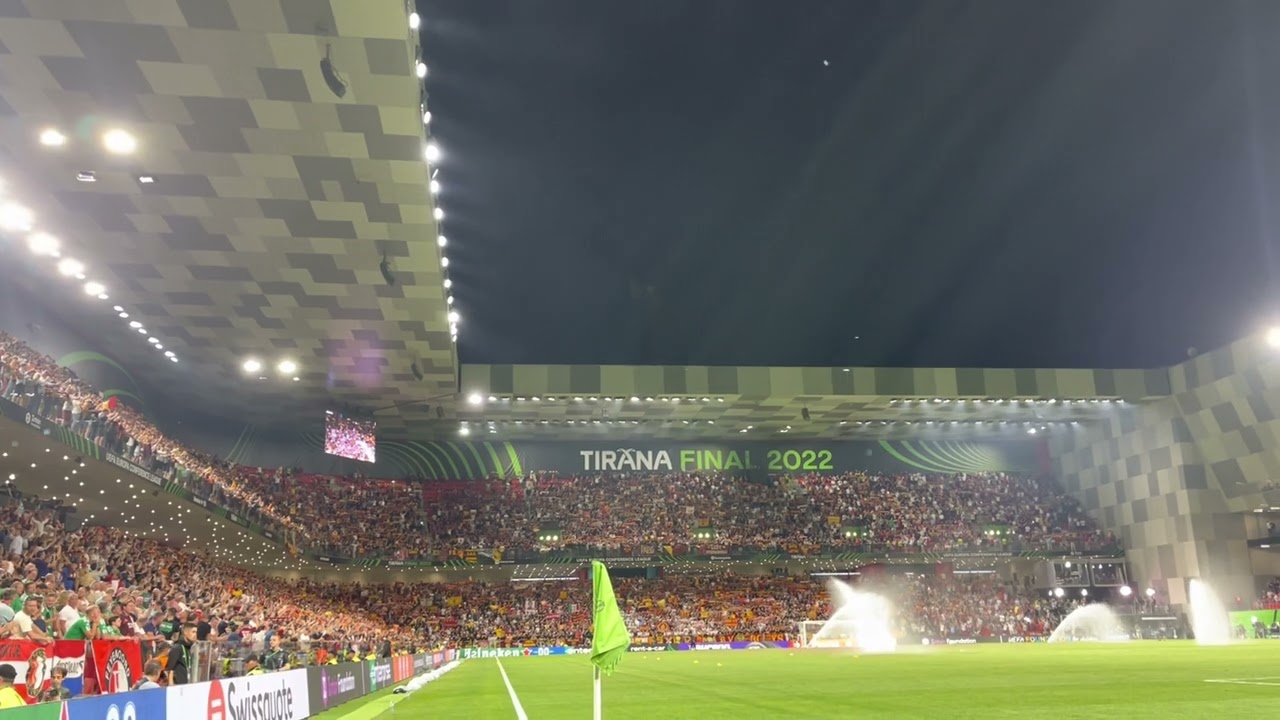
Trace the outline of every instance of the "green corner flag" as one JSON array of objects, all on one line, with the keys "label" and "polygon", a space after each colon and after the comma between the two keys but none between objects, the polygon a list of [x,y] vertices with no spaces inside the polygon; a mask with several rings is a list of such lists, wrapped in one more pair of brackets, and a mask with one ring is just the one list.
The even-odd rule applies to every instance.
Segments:
[{"label": "green corner flag", "polygon": [[631,643],[607,570],[601,562],[592,561],[593,594],[593,619],[594,623],[591,653],[591,661],[606,674],[610,674],[627,651]]}]

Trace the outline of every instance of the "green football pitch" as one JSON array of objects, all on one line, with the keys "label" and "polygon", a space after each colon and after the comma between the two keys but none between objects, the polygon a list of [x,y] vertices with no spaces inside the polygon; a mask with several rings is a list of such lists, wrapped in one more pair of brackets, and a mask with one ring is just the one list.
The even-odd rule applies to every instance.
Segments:
[{"label": "green football pitch", "polygon": [[[608,720],[669,718],[750,720],[756,718],[901,718],[1208,719],[1280,718],[1280,642],[1256,641],[1221,647],[1200,647],[1188,642],[1139,642],[1119,644],[1031,645],[980,645],[904,649],[893,655],[859,656],[837,651],[805,650],[637,653],[626,655],[615,674],[603,679],[603,716]],[[408,696],[380,693],[319,715],[323,720],[394,720],[398,718],[517,718],[512,692],[530,720],[574,720],[591,718],[591,666],[585,656],[512,658],[500,661],[512,687],[509,693],[496,659],[468,660],[445,677]]]}]

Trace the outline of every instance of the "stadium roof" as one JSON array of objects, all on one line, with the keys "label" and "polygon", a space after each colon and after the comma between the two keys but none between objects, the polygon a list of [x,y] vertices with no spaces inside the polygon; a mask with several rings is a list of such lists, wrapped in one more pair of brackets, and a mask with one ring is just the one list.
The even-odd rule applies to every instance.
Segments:
[{"label": "stadium roof", "polygon": [[902,437],[943,433],[987,438],[1002,431],[1043,429],[1100,419],[1118,403],[1136,403],[1171,393],[1167,370],[981,369],[955,368],[817,368],[464,365],[460,376],[464,402],[458,405],[458,417],[477,433],[492,430],[504,437],[648,436],[696,439],[740,439],[783,433],[793,438]]},{"label": "stadium roof", "polygon": [[[419,47],[404,3],[313,0],[108,0],[58,3],[6,0],[0,7],[0,126],[6,199],[32,211],[31,231],[57,237],[57,249],[41,234],[16,275],[46,298],[58,314],[131,369],[164,388],[170,400],[240,417],[287,420],[329,405],[390,408],[380,419],[394,433],[428,410],[416,402],[456,390],[456,353],[450,335],[436,210],[428,187],[423,86],[416,67]],[[335,94],[320,67],[330,57],[345,94]],[[15,247],[25,244],[23,217],[6,217]],[[264,381],[246,375],[240,366],[249,356],[262,360]],[[72,258],[84,266],[80,271],[61,277],[58,265]],[[297,363],[297,370],[278,374],[274,366],[284,357]],[[396,283],[388,284],[380,266],[385,257]]]}]

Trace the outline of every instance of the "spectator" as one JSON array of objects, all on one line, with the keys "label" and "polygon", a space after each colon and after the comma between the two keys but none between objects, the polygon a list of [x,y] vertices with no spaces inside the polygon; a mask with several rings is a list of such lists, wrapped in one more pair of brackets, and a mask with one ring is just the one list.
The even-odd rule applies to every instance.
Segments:
[{"label": "spectator", "polygon": [[152,659],[147,661],[143,668],[143,676],[139,681],[135,683],[131,690],[140,690],[161,689],[160,678],[163,668],[160,661]]},{"label": "spectator", "polygon": [[10,664],[0,664],[0,709],[24,707],[27,703],[17,691],[14,686],[17,675],[16,669]]},{"label": "spectator", "polygon": [[37,701],[40,703],[71,699],[73,697],[71,692],[63,686],[67,673],[67,671],[65,667],[55,665],[50,673],[50,686],[39,693]]},{"label": "spectator", "polygon": [[191,667],[191,649],[196,639],[196,625],[189,623],[185,623],[181,626],[179,639],[170,647],[168,662],[166,668],[170,685],[188,684]]}]

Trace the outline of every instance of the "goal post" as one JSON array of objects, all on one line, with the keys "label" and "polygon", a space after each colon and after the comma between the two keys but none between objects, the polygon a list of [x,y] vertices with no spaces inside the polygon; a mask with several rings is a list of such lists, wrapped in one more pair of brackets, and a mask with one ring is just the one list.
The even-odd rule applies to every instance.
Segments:
[{"label": "goal post", "polygon": [[850,623],[805,620],[798,623],[798,639],[800,648],[852,648],[857,647],[857,639],[856,628]]},{"label": "goal post", "polygon": [[862,653],[888,653],[895,652],[897,647],[897,639],[886,622],[872,618],[858,617],[842,618],[840,612],[827,621],[800,621],[797,626],[799,647],[804,648],[843,648],[852,649]]}]

